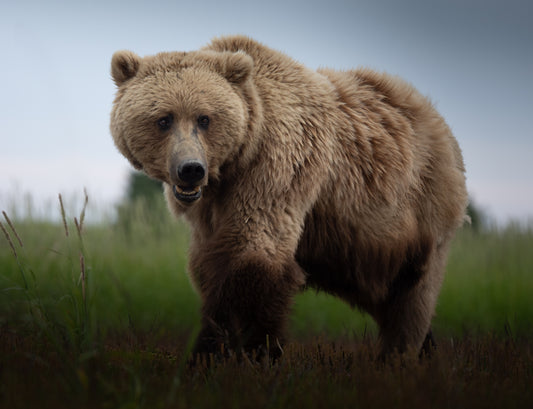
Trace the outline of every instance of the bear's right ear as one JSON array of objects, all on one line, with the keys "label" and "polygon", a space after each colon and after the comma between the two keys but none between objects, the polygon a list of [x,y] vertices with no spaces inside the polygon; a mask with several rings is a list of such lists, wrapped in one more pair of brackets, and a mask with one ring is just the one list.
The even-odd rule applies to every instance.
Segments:
[{"label": "bear's right ear", "polygon": [[136,75],[140,65],[140,57],[134,53],[130,51],[118,51],[113,54],[111,65],[111,71],[112,77],[116,85],[119,86]]},{"label": "bear's right ear", "polygon": [[242,51],[232,52],[225,51],[222,54],[221,62],[223,62],[219,68],[223,76],[229,81],[236,84],[243,83],[250,75],[253,69],[254,65],[252,57]]}]

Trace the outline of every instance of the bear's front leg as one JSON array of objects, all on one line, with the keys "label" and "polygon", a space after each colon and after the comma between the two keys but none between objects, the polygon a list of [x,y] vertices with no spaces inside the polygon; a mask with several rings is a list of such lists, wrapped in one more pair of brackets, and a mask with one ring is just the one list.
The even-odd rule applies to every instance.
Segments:
[{"label": "bear's front leg", "polygon": [[202,326],[193,353],[195,358],[200,354],[218,354],[229,350],[239,353],[256,351],[258,357],[267,351],[273,357],[279,354],[279,346],[283,339],[284,330],[293,297],[305,282],[304,273],[294,259],[282,262],[278,259],[260,251],[246,252],[242,254],[234,254],[218,250],[211,250],[210,254],[203,253],[202,257],[191,261],[193,275],[202,297]]}]

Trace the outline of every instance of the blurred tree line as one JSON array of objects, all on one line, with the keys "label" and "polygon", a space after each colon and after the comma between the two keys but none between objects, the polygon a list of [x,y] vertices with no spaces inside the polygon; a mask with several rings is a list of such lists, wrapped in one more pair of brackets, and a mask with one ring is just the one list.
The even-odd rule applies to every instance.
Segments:
[{"label": "blurred tree line", "polygon": [[128,235],[140,232],[149,227],[157,233],[167,229],[172,218],[167,208],[163,193],[162,182],[150,178],[143,173],[135,171],[131,171],[128,177],[125,194],[122,201],[117,206],[117,226],[120,228]]},{"label": "blurred tree line", "polygon": [[471,199],[470,200],[467,209],[467,214],[470,218],[470,228],[476,232],[479,232],[489,227],[489,219],[486,213]]},{"label": "blurred tree line", "polygon": [[131,171],[129,177],[126,193],[126,200],[129,202],[133,202],[139,199],[143,199],[150,203],[155,202],[163,190],[162,182],[150,178],[143,173]]},{"label": "blurred tree line", "polygon": [[[162,193],[163,191],[162,182],[150,178],[143,173],[135,171],[131,171],[129,177],[126,192],[124,199],[117,209],[118,213],[118,224],[126,230],[131,230],[131,225],[134,219],[141,219],[141,221],[152,224],[156,226],[167,223],[171,217],[168,210]],[[478,232],[488,227],[488,218],[484,211],[474,202],[471,199],[467,209],[467,213],[471,220],[470,227],[474,231]]]}]

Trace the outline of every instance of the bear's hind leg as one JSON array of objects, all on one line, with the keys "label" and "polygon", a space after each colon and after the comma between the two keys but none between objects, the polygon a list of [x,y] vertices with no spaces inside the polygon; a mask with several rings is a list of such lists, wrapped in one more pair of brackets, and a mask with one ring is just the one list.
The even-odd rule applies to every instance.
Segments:
[{"label": "bear's hind leg", "polygon": [[436,249],[431,253],[425,266],[419,270],[404,271],[404,275],[408,279],[404,282],[396,283],[387,300],[379,306],[374,316],[380,328],[381,354],[385,357],[395,352],[402,353],[412,350],[419,352],[427,345],[433,342],[430,327],[442,281],[444,266],[444,256]]}]

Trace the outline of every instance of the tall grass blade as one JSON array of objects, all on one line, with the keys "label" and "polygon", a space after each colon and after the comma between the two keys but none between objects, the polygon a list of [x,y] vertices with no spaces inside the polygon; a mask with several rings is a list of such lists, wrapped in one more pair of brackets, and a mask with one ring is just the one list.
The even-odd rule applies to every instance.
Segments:
[{"label": "tall grass blade", "polygon": [[2,222],[0,222],[0,227],[9,244],[16,259],[18,259],[18,255],[15,247],[8,232],[5,228]]},{"label": "tall grass blade", "polygon": [[82,299],[86,310],[86,279],[85,262],[84,257],[82,253],[80,253],[80,265],[81,271],[80,278],[82,289]]},{"label": "tall grass blade", "polygon": [[88,203],[88,196],[86,188],[84,188],[84,202],[81,213],[80,212],[79,229],[80,235],[83,228],[83,226],[85,218],[85,214]]},{"label": "tall grass blade", "polygon": [[17,239],[20,246],[20,247],[24,247],[23,243],[16,230],[13,224],[8,216],[5,211],[2,211],[4,217],[11,229]]},{"label": "tall grass blade", "polygon": [[61,194],[58,195],[60,204],[60,210],[64,228],[65,229],[65,233],[68,238],[69,234],[66,218],[65,210]]},{"label": "tall grass blade", "polygon": [[[13,242],[9,233],[2,222],[0,222],[0,227],[9,244],[15,258],[19,267],[20,272],[23,280],[24,285],[24,289],[27,291],[29,287],[26,278],[25,270],[23,266],[23,263],[17,252],[16,248]],[[13,224],[5,212],[3,211],[4,218],[5,218],[13,233],[17,239],[20,246],[23,250],[23,243],[15,228]],[[26,292],[26,298],[28,295]]]}]

